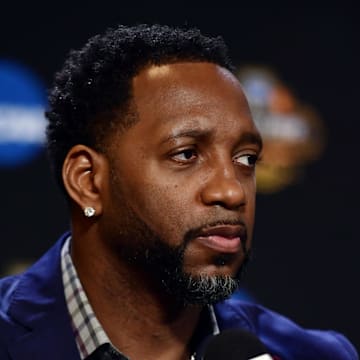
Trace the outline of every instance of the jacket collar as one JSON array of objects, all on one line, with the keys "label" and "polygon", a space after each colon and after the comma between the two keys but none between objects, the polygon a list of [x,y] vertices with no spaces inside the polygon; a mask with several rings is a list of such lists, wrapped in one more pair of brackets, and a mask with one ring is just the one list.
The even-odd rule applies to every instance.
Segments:
[{"label": "jacket collar", "polygon": [[21,276],[13,293],[8,311],[9,316],[13,322],[17,323],[21,329],[17,334],[13,341],[9,344],[9,352],[14,360],[27,358],[30,359],[51,359],[55,360],[66,359],[80,359],[74,338],[70,320],[65,300],[62,279],[60,257],[62,245],[70,233],[66,233],[59,240],[43,257]]}]

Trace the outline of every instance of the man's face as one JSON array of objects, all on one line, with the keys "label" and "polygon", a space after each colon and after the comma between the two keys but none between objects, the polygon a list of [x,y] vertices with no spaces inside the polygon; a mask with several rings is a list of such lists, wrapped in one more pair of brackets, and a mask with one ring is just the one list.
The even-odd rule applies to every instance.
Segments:
[{"label": "man's face", "polygon": [[[103,236],[113,245],[121,260],[144,269],[147,274],[156,273],[164,284],[174,292],[186,282],[188,287],[214,286],[214,279],[218,281],[220,288],[231,279],[236,277],[250,249],[253,228],[255,204],[255,172],[254,165],[261,149],[260,138],[252,120],[247,102],[236,78],[226,70],[211,63],[180,63],[148,67],[133,79],[133,105],[140,120],[126,131],[113,134],[109,152],[111,171],[108,195],[105,200],[103,223]],[[205,302],[209,299],[192,300],[187,295],[176,294],[194,302]],[[210,297],[214,302],[230,294],[229,293]],[[198,299],[202,294],[196,293]]]}]

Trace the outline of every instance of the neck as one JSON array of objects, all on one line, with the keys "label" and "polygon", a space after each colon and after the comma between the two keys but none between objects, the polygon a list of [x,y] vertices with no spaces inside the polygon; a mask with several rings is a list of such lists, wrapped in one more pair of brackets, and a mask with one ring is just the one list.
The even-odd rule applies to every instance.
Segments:
[{"label": "neck", "polygon": [[171,359],[182,360],[190,358],[190,350],[188,345],[198,323],[201,306],[182,306],[174,299],[163,291],[157,281],[144,272],[121,262],[114,254],[92,241],[87,240],[86,245],[74,238],[72,249],[72,257],[81,282],[98,319],[114,346],[129,358],[134,359]]}]

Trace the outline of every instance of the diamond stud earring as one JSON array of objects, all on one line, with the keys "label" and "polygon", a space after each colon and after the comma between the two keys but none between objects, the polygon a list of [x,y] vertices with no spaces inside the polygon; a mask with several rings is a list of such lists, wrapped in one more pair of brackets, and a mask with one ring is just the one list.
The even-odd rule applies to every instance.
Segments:
[{"label": "diamond stud earring", "polygon": [[85,216],[89,218],[94,216],[96,212],[94,208],[89,206],[87,207],[85,207],[83,211]]}]

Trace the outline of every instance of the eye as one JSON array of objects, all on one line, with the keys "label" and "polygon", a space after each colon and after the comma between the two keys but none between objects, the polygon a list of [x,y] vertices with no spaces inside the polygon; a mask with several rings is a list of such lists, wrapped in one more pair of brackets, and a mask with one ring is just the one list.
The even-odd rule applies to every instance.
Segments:
[{"label": "eye", "polygon": [[184,163],[186,163],[194,161],[196,158],[197,160],[198,155],[195,149],[186,149],[179,151],[171,156],[172,159],[179,162]]},{"label": "eye", "polygon": [[258,160],[258,156],[254,154],[245,154],[241,155],[235,156],[233,160],[235,164],[243,165],[251,168],[255,166]]}]

